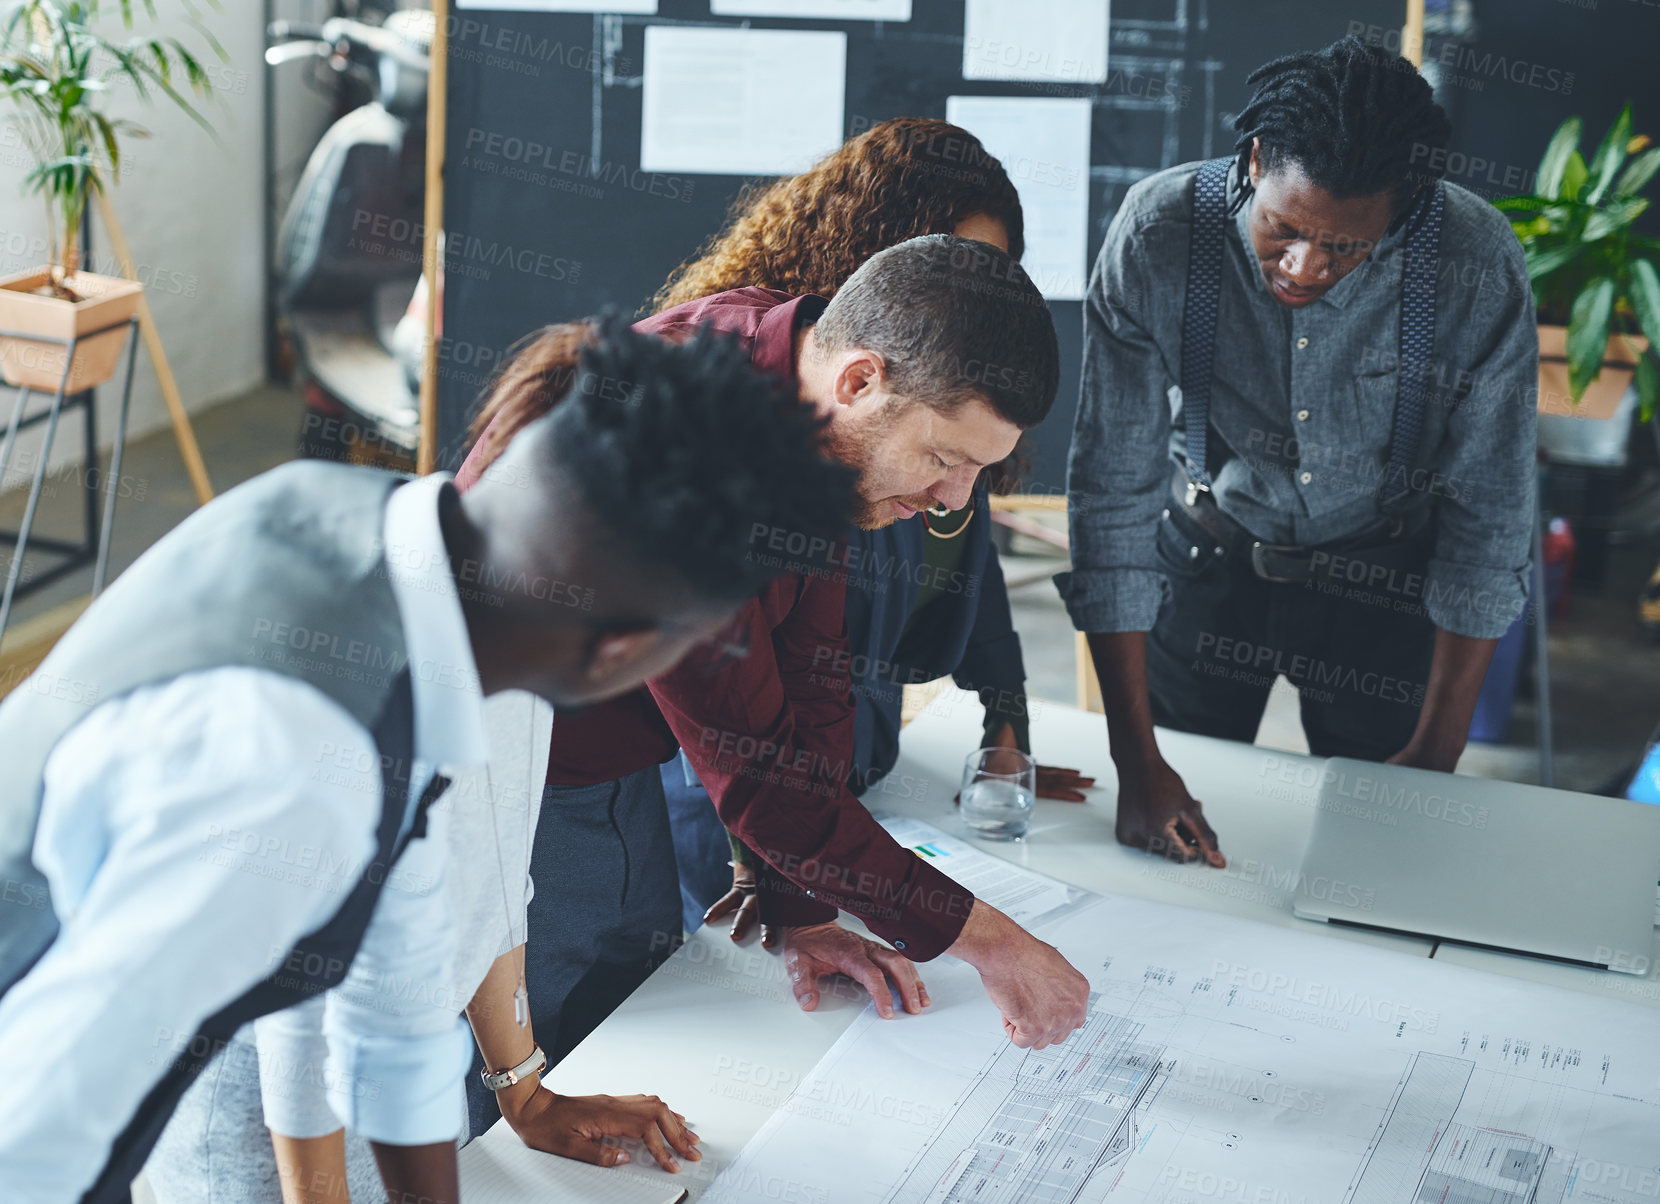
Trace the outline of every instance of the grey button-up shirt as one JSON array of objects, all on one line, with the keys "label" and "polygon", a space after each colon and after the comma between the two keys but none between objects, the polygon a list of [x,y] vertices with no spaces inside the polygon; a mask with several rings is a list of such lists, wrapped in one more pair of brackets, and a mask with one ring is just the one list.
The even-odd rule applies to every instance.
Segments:
[{"label": "grey button-up shirt", "polygon": [[[1207,452],[1217,505],[1264,542],[1308,546],[1352,538],[1379,520],[1397,390],[1403,233],[1389,234],[1365,261],[1315,303],[1293,310],[1272,299],[1250,246],[1248,201],[1225,232]],[[1420,449],[1411,482],[1420,505],[1430,507],[1436,535],[1421,597],[1435,625],[1465,636],[1495,639],[1522,612],[1531,549],[1538,347],[1532,297],[1521,249],[1502,214],[1466,189],[1448,183],[1438,265],[1436,330]],[[1131,187],[1106,236],[1085,300],[1085,364],[1067,476],[1073,571],[1057,579],[1075,626],[1087,633],[1150,630],[1171,589],[1155,553],[1158,523],[1169,494],[1173,465],[1185,461],[1179,371],[1195,163],[1159,172]]]}]

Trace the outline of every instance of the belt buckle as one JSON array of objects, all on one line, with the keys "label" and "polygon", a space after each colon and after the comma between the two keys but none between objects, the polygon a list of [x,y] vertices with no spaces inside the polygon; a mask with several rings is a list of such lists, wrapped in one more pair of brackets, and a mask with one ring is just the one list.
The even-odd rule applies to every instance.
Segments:
[{"label": "belt buckle", "polygon": [[1306,581],[1306,576],[1290,577],[1277,575],[1270,570],[1268,560],[1272,555],[1301,553],[1305,550],[1294,546],[1265,544],[1260,541],[1253,541],[1251,549],[1251,562],[1254,574],[1260,579],[1273,583],[1300,584]]}]

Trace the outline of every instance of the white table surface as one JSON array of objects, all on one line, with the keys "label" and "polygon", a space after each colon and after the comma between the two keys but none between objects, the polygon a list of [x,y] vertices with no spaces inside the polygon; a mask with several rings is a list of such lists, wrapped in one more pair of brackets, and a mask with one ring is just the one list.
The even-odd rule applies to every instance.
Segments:
[{"label": "white table surface", "polygon": [[[1118,845],[1113,835],[1116,784],[1102,717],[1059,704],[1033,702],[1033,751],[1041,763],[1075,767],[1098,779],[1085,805],[1039,801],[1029,837],[1021,844],[975,842],[978,846],[1080,886],[1219,912],[1425,956],[1535,981],[1660,1007],[1660,975],[1644,979],[1296,919],[1291,913],[1297,873],[1312,826],[1317,788],[1312,785],[1314,758],[1160,730],[1162,751],[1204,806],[1230,864],[1226,870],[1176,865]],[[564,1094],[652,1092],[686,1115],[702,1137],[706,1158],[680,1175],[694,1200],[790,1094],[862,1009],[864,996],[852,988],[823,993],[818,1011],[804,1014],[795,1006],[778,957],[761,951],[754,938],[735,947],[722,927],[701,930],[553,1071],[549,1085]],[[871,809],[913,816],[962,836],[953,804],[964,758],[978,743],[983,710],[973,696],[952,690],[904,730],[900,761],[884,786],[865,797]],[[778,1184],[779,1199],[822,1199],[822,1184]]]}]

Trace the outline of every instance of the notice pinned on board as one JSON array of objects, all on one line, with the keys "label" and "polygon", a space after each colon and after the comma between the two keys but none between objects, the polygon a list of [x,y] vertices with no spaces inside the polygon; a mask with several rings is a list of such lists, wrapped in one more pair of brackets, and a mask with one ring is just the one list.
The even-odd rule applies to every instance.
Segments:
[{"label": "notice pinned on board", "polygon": [[989,153],[998,158],[1019,192],[1026,236],[1022,266],[1047,299],[1082,300],[1087,282],[1090,130],[1092,103],[1088,98],[1013,98],[950,96],[947,101],[946,119],[976,135]]},{"label": "notice pinned on board", "polygon": [[1107,81],[1109,0],[966,0],[963,74],[965,79],[1010,80],[1081,83],[1102,83]]},{"label": "notice pinned on board", "polygon": [[842,143],[845,101],[846,33],[838,32],[651,26],[645,30],[641,167],[646,171],[748,175],[783,175],[801,172]]},{"label": "notice pinned on board", "polygon": [[719,16],[762,16],[813,19],[910,21],[913,0],[711,0],[711,14]]},{"label": "notice pinned on board", "polygon": [[658,11],[658,0],[455,0],[455,7],[460,8],[529,12],[574,12],[639,15],[655,15]]}]

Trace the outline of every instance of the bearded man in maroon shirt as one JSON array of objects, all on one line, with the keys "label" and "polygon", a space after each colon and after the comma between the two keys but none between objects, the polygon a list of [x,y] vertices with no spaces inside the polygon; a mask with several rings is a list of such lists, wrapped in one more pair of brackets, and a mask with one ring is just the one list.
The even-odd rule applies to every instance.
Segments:
[{"label": "bearded man in maroon shirt", "polygon": [[[909,1012],[929,1002],[914,965],[948,952],[975,966],[1015,1045],[1037,1049],[1063,1040],[1086,1019],[1088,983],[1058,952],[894,841],[846,786],[855,726],[842,610],[847,579],[870,568],[848,562],[848,550],[785,531],[755,531],[753,555],[784,558],[793,566],[745,609],[729,637],[631,696],[555,719],[546,795],[531,868],[536,887],[527,949],[532,1013],[541,1029],[559,986],[539,992],[537,967],[549,961],[534,909],[542,907],[548,945],[560,943],[595,895],[627,895],[572,855],[557,796],[634,777],[657,792],[639,808],[664,812],[656,766],[683,749],[728,828],[760,857],[760,918],[781,931],[785,962],[800,1006],[816,1007],[820,977],[840,972],[863,984],[884,1016],[892,1015],[890,983]],[[992,245],[932,234],[891,247],[870,259],[829,302],[749,287],[690,302],[637,323],[636,329],[675,339],[705,325],[729,332],[747,349],[755,366],[790,381],[826,419],[826,450],[860,472],[861,526],[877,528],[932,506],[964,507],[980,470],[1007,457],[1021,433],[1046,416],[1058,385],[1058,349],[1047,305],[1018,262]],[[613,793],[604,816],[623,841],[625,876],[652,872],[639,848],[668,849],[666,815],[646,814],[639,822],[662,827],[645,838],[626,834]],[[534,415],[486,412],[493,420],[456,478],[463,489],[482,473],[510,431]],[[836,923],[838,908],[858,917],[892,947],[864,939]],[[667,902],[678,930],[678,895],[671,882]]]}]

